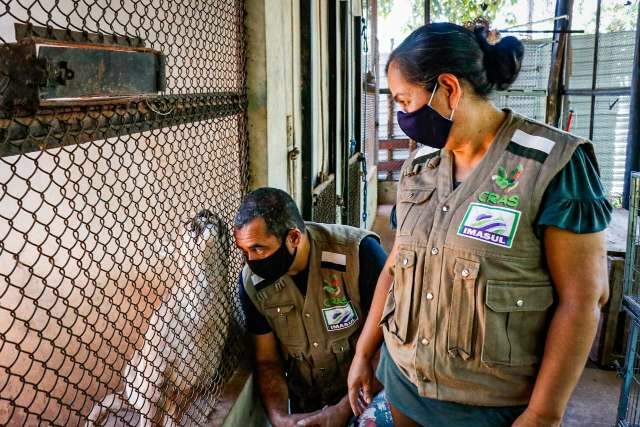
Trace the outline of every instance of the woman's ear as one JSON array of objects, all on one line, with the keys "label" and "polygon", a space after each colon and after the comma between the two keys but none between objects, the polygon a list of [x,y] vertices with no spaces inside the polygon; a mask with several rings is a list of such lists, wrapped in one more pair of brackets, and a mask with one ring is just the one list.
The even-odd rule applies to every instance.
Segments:
[{"label": "woman's ear", "polygon": [[453,110],[457,109],[458,106],[463,95],[463,87],[460,80],[454,75],[449,73],[442,73],[438,78],[438,85],[439,90],[443,90],[444,94],[448,99],[448,105],[449,109]]}]

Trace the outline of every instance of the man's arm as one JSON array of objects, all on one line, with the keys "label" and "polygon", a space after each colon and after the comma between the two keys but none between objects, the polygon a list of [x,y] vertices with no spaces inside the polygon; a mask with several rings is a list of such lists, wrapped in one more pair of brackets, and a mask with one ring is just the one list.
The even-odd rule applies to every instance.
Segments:
[{"label": "man's arm", "polygon": [[284,427],[293,426],[303,416],[288,416],[288,390],[283,371],[277,341],[266,318],[259,312],[245,291],[241,276],[238,281],[241,306],[247,321],[247,327],[249,332],[254,335],[255,361],[255,375],[262,402],[272,424],[276,427]]},{"label": "man's arm", "polygon": [[549,268],[559,300],[548,331],[542,363],[527,410],[515,421],[514,426],[542,426],[559,426],[568,401],[583,371],[596,332],[601,306],[608,300],[608,288],[606,254],[603,233],[579,234],[553,227],[547,227],[544,236],[545,249]]},{"label": "man's arm", "polygon": [[281,425],[281,421],[288,416],[288,390],[284,375],[281,358],[278,352],[278,345],[274,334],[272,332],[255,336],[255,369],[257,382],[260,394],[268,416],[274,425]]}]

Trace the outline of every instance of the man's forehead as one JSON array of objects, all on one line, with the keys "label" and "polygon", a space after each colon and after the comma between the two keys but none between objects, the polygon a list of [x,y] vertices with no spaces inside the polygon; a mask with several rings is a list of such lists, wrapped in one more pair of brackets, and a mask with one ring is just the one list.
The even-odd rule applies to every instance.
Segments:
[{"label": "man's forehead", "polygon": [[274,237],[268,232],[268,228],[266,223],[262,216],[254,219],[235,232],[236,239],[240,242],[244,243],[263,241],[272,237]]}]

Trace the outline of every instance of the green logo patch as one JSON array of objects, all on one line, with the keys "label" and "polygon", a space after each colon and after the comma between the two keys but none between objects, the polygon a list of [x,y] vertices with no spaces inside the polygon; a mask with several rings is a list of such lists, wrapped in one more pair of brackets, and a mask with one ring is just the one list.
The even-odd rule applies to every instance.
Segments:
[{"label": "green logo patch", "polygon": [[340,280],[336,275],[332,275],[330,281],[325,279],[323,281],[323,287],[325,295],[324,307],[331,307],[345,305],[349,302],[344,294],[340,285]]},{"label": "green logo patch", "polygon": [[516,188],[519,184],[519,179],[524,169],[522,164],[518,164],[508,175],[506,170],[503,166],[498,167],[498,171],[497,174],[492,176],[492,180],[496,182],[497,185],[507,193],[511,191]]}]

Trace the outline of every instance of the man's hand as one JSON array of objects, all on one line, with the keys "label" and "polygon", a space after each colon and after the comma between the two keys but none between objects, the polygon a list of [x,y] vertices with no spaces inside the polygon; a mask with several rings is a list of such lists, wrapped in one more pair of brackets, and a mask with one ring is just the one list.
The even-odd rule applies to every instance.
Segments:
[{"label": "man's hand", "polygon": [[295,427],[299,421],[316,413],[304,413],[302,414],[283,414],[273,415],[271,421],[273,427]]},{"label": "man's hand", "polygon": [[320,410],[310,414],[305,414],[304,418],[297,422],[296,427],[342,427],[346,426],[352,414],[348,404],[346,402],[335,405],[326,407]]},{"label": "man's hand", "polygon": [[371,402],[372,398],[372,390],[374,379],[374,375],[371,360],[366,357],[356,353],[351,364],[348,376],[348,395],[351,408],[356,416],[360,416]]},{"label": "man's hand", "polygon": [[559,427],[561,424],[561,419],[547,417],[537,414],[529,409],[527,409],[516,419],[512,425],[512,427]]}]

